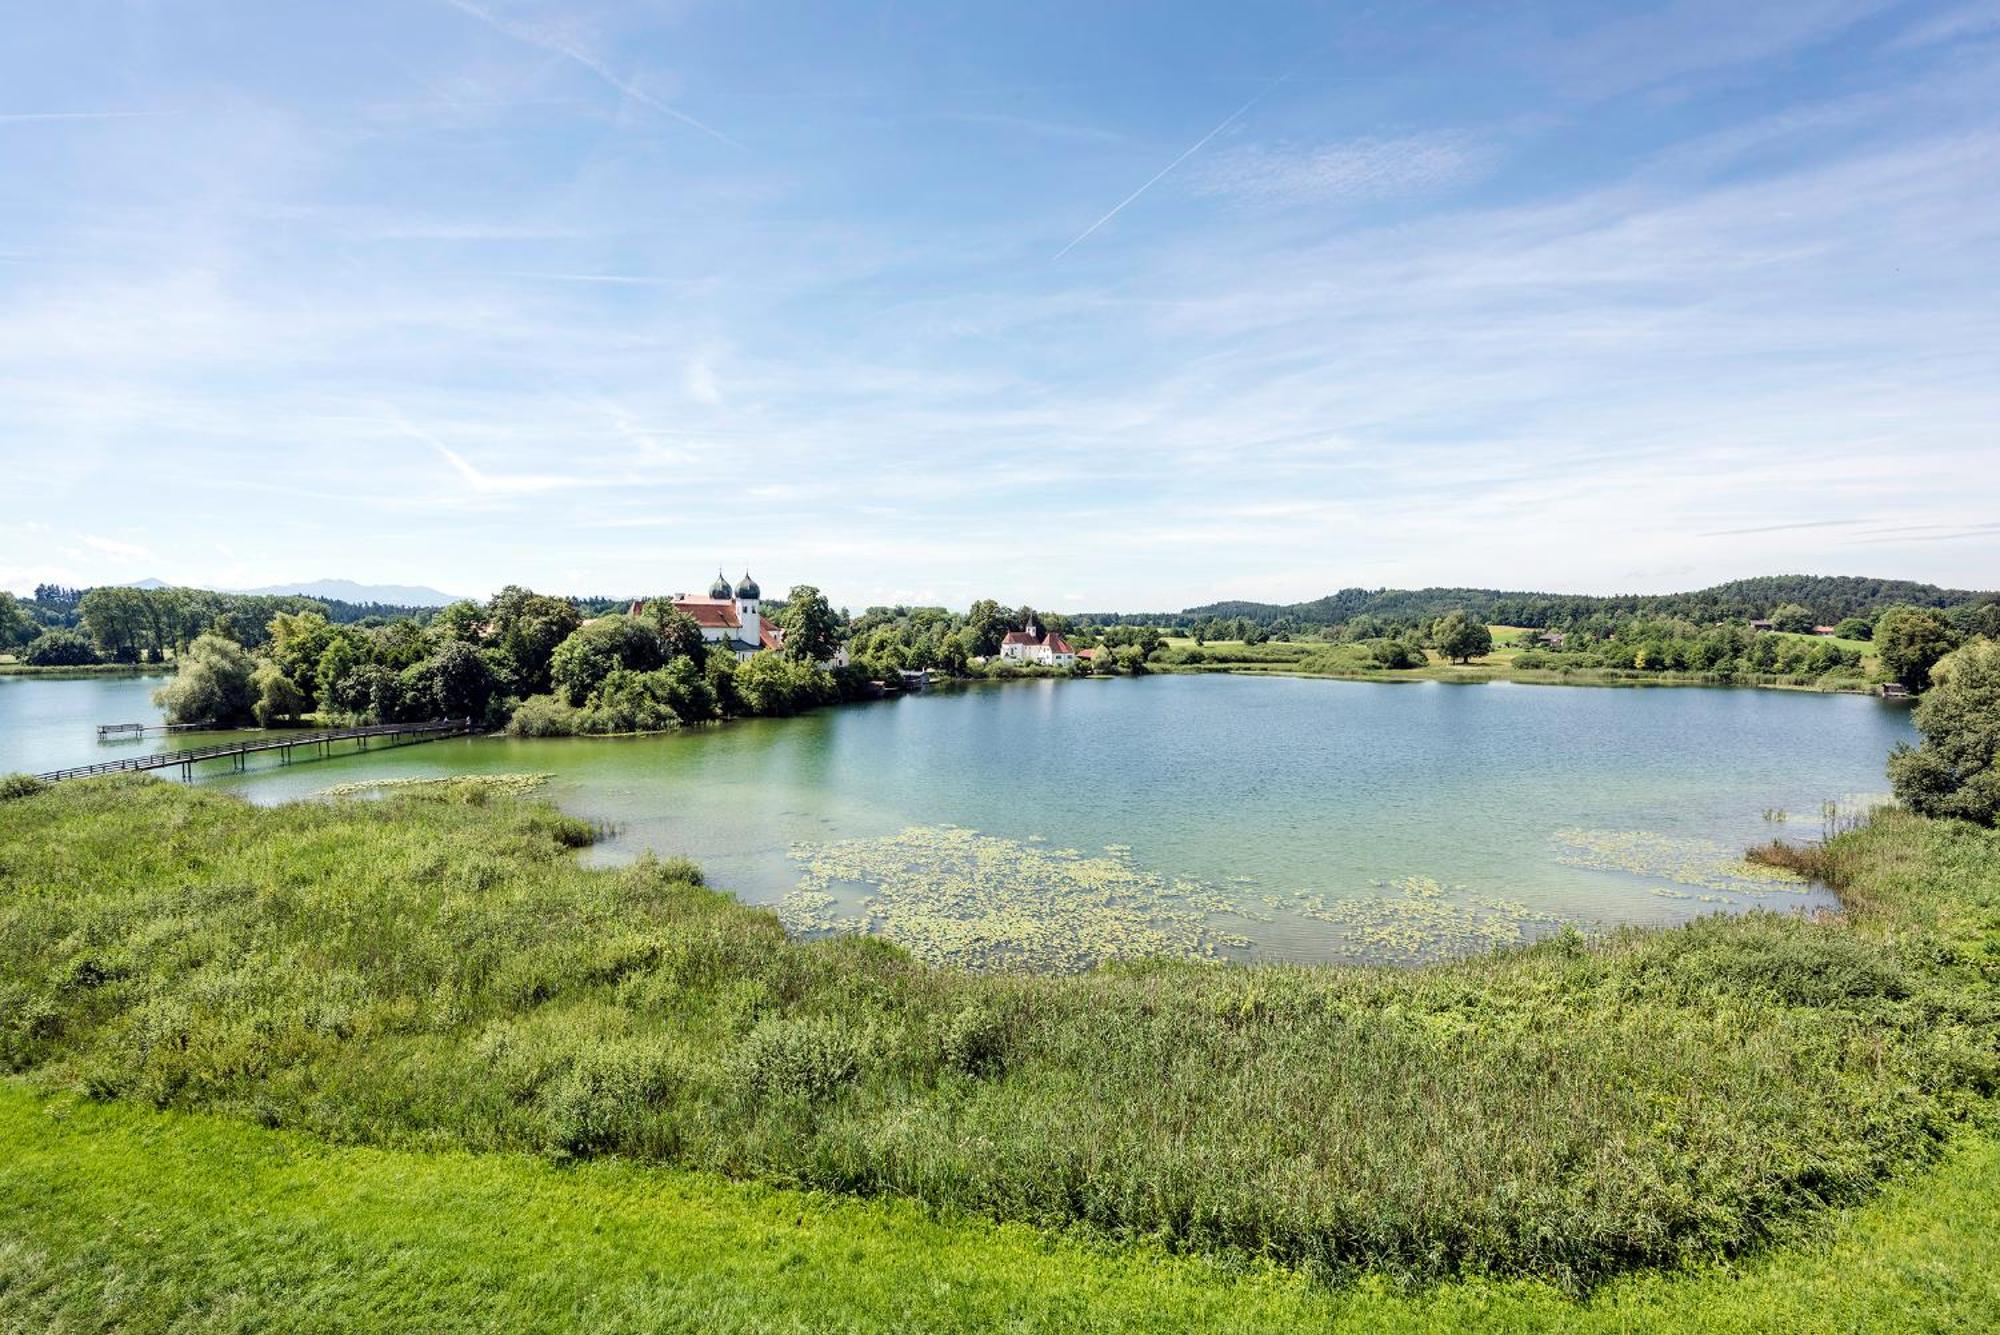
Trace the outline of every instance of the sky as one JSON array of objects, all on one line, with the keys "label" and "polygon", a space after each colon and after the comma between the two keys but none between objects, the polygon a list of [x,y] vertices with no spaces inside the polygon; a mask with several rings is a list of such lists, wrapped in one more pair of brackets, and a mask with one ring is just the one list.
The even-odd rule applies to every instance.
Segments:
[{"label": "sky", "polygon": [[699,591],[720,565],[775,590],[812,582],[839,604],[1019,602],[1066,610],[1173,609],[1221,598],[1304,600],[1343,586],[1473,585],[1602,593],[1681,590],[1759,573],[1857,574],[2000,587],[2000,1],[1698,0],[1643,4],[707,4],[686,0],[73,0],[15,8],[0,50],[0,589],[157,579],[226,589],[332,576],[482,596],[508,582],[577,595]]}]

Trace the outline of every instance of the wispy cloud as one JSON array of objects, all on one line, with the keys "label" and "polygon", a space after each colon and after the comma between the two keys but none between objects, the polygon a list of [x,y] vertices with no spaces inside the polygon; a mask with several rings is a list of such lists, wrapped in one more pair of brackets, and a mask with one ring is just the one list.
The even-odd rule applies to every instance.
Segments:
[{"label": "wispy cloud", "polygon": [[84,545],[95,551],[118,557],[137,559],[153,559],[153,552],[143,545],[96,535],[85,534],[82,538]]},{"label": "wispy cloud", "polygon": [[476,19],[509,37],[566,59],[584,69],[608,86],[636,102],[732,147],[743,147],[738,141],[703,121],[661,100],[615,72],[571,33],[551,25],[528,23],[501,17],[469,0],[442,0],[448,5]]},{"label": "wispy cloud", "polygon": [[1864,522],[1859,520],[1840,519],[1830,520],[1805,521],[1735,528],[1708,530],[1698,536],[1707,537],[1738,536],[1834,527],[1848,527]]},{"label": "wispy cloud", "polygon": [[1312,148],[1248,146],[1213,157],[1194,179],[1193,188],[1199,193],[1255,202],[1361,202],[1432,193],[1474,180],[1488,169],[1495,155],[1454,134],[1430,134],[1387,138],[1364,138]]}]

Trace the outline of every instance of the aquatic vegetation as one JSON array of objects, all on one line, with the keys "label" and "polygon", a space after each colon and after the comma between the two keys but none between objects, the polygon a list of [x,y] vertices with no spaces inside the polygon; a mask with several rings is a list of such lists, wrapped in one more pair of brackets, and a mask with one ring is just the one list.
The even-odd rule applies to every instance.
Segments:
[{"label": "aquatic vegetation", "polygon": [[[1232,877],[1227,888],[1186,876],[1166,877],[1134,865],[1125,846],[1113,846],[1097,857],[952,827],[910,827],[892,836],[793,846],[792,855],[805,867],[802,881],[779,905],[780,918],[795,935],[874,931],[930,961],[984,970],[1077,971],[1107,962],[1159,957],[1205,961],[1252,950],[1251,938],[1224,926],[1231,919],[1268,923],[1286,914],[1341,928],[1336,954],[1357,961],[1405,963],[1466,955],[1524,942],[1567,921],[1514,900],[1482,896],[1423,875],[1372,884],[1364,895],[1251,893],[1252,878]],[[860,909],[842,916],[834,886],[855,887]]]},{"label": "aquatic vegetation", "polygon": [[[879,933],[927,961],[984,970],[1080,971],[1110,961],[1161,957],[1190,960],[1216,959],[1223,949],[1247,947],[1247,939],[1215,929],[1210,916],[1235,910],[1234,901],[1201,881],[1165,877],[1136,867],[1123,849],[1092,857],[1074,849],[1047,849],[1036,835],[1018,841],[948,826],[908,828],[885,837],[793,846],[792,854],[805,868],[801,884],[780,906],[780,917],[796,932],[836,929]],[[830,918],[833,885],[867,886],[858,917]]]},{"label": "aquatic vegetation", "polygon": [[473,774],[438,777],[386,778],[339,784],[320,791],[319,797],[344,797],[372,793],[403,792],[480,792],[487,795],[524,796],[537,791],[556,776],[550,773],[499,773],[495,774]]},{"label": "aquatic vegetation", "polygon": [[1617,871],[1705,891],[1754,896],[1786,892],[1797,893],[1810,889],[1810,881],[1786,869],[1754,863],[1713,841],[1644,831],[1561,829],[1552,834],[1559,864],[1595,870]]},{"label": "aquatic vegetation", "polygon": [[1335,898],[1312,892],[1295,895],[1285,906],[1302,916],[1342,928],[1347,955],[1368,962],[1410,962],[1469,954],[1527,942],[1534,928],[1554,929],[1567,921],[1561,916],[1532,909],[1519,901],[1479,895],[1462,886],[1448,886],[1429,876],[1411,876],[1376,884],[1372,895]]}]

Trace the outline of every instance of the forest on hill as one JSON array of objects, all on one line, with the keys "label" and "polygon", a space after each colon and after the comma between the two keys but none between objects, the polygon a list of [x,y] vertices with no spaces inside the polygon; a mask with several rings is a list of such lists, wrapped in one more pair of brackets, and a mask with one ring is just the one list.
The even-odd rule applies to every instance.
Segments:
[{"label": "forest on hill", "polygon": [[1793,604],[1807,608],[1818,623],[1831,625],[1849,617],[1871,618],[1894,605],[1945,609],[2000,604],[2000,592],[1954,589],[1905,580],[1842,576],[1778,575],[1738,580],[1687,593],[1604,596],[1474,588],[1374,589],[1350,587],[1311,601],[1289,604],[1234,600],[1187,608],[1179,613],[1081,617],[1079,621],[1097,623],[1132,621],[1185,626],[1212,619],[1244,619],[1267,627],[1283,620],[1298,628],[1343,625],[1363,617],[1394,623],[1425,623],[1456,609],[1493,623],[1544,628],[1570,625],[1597,615],[1666,617],[1705,623],[1765,617],[1778,606]]}]

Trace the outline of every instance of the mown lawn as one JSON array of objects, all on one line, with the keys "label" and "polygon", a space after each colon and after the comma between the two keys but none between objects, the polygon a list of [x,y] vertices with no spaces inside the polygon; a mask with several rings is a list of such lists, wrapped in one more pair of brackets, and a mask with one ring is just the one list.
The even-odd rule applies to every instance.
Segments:
[{"label": "mown lawn", "polygon": [[335,1146],[214,1117],[47,1098],[14,1081],[0,1084],[0,1329],[126,1331],[577,1329],[595,1331],[1339,1331],[1816,1332],[1979,1331],[2000,1327],[2000,1145],[1970,1136],[1936,1169],[1898,1185],[1867,1206],[1836,1215],[1812,1241],[1724,1268],[1626,1276],[1580,1302],[1538,1282],[1454,1282],[1406,1292],[1374,1280],[1327,1289],[1273,1267],[1225,1268],[1140,1245],[1113,1250],[981,1221],[935,1216],[910,1202],[856,1201],[611,1160],[561,1166],[523,1155],[406,1152]]}]

